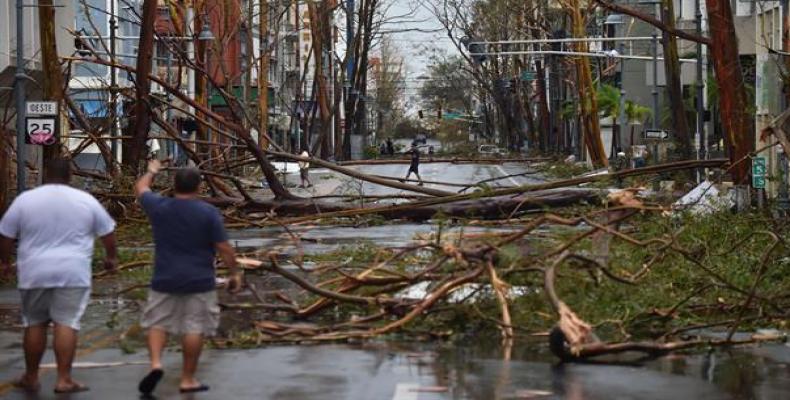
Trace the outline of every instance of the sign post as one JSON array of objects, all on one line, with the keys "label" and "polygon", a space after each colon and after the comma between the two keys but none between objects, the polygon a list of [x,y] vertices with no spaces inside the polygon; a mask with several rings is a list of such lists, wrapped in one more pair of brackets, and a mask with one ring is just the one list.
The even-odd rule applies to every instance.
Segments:
[{"label": "sign post", "polygon": [[660,164],[659,157],[659,142],[663,141],[669,138],[669,134],[667,131],[659,129],[644,129],[644,138],[649,141],[653,144],[652,148],[653,154],[653,164],[656,165]]},{"label": "sign post", "polygon": [[758,189],[765,189],[766,177],[765,179],[766,171],[766,161],[765,157],[758,156],[752,159],[752,184],[753,188]]}]

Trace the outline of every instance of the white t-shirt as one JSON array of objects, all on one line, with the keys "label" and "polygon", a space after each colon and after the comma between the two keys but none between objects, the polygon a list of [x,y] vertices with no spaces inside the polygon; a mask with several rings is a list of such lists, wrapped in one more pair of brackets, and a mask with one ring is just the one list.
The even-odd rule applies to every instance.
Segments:
[{"label": "white t-shirt", "polygon": [[[299,168],[302,169],[307,169],[310,167],[310,163],[305,161],[299,161],[298,164]],[[302,157],[307,158],[309,157],[309,153],[307,151],[303,151],[300,155]]]},{"label": "white t-shirt", "polygon": [[58,184],[47,184],[37,188],[24,192],[14,200],[0,222],[0,234],[8,238],[18,238],[17,266],[18,274],[18,288],[23,289],[61,287],[91,287],[91,264],[95,238],[113,232],[116,223],[97,200],[86,192]]}]

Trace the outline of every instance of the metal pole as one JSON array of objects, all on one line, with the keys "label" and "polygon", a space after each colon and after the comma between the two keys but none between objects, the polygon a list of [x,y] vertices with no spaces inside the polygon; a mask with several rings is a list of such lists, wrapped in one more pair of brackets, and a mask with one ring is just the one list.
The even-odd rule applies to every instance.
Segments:
[{"label": "metal pole", "polygon": [[658,129],[659,113],[659,102],[658,81],[657,83],[658,75],[658,37],[656,32],[653,35],[654,40],[653,43],[653,83],[652,87],[653,109],[653,115],[651,127],[654,129]]},{"label": "metal pole", "polygon": [[26,113],[25,102],[26,98],[25,87],[25,83],[26,75],[24,71],[24,25],[24,5],[23,0],[16,0],[16,60],[15,83],[15,95],[17,143],[17,195],[21,194],[26,188],[26,170],[25,119]]},{"label": "metal pole", "polygon": [[[187,97],[193,100],[196,98],[196,81],[195,70],[192,68],[187,68]],[[186,32],[194,31],[195,22],[194,5],[187,7],[186,20]],[[194,62],[198,62],[195,53],[195,38],[191,37],[187,42],[187,55],[189,59]],[[188,106],[188,110],[190,114],[194,114],[194,110],[192,106]]]},{"label": "metal pole", "polygon": [[[110,136],[112,137],[111,141],[111,150],[113,161],[116,160],[118,152],[118,144],[115,138],[119,136],[117,106],[117,70],[114,64],[116,61],[116,37],[117,21],[115,16],[116,10],[116,0],[110,0],[110,18],[109,22],[110,36],[110,49],[112,65],[110,67],[110,95],[111,119]],[[107,169],[112,168],[112,166],[106,166]]]},{"label": "metal pole", "polygon": [[[703,159],[707,158],[707,136],[704,127],[704,105],[703,90],[704,86],[703,77],[703,60],[702,53],[703,49],[701,43],[697,43],[696,49],[697,53],[696,74],[696,86],[697,91],[696,95],[697,99],[696,109],[697,113],[697,129],[695,136],[698,146],[698,159]],[[700,0],[695,0],[696,22],[696,32],[700,37],[702,33],[702,14],[700,4]],[[698,144],[702,135],[702,142],[701,146]]]},{"label": "metal pole", "polygon": [[[619,112],[619,116],[620,128],[618,134],[617,140],[615,142],[617,143],[617,147],[622,147],[624,134],[626,131],[626,123],[625,102],[626,92],[624,87],[625,59],[620,60],[620,83]],[[621,41],[620,46],[620,51],[623,55],[625,51],[625,43]],[[616,153],[612,155],[616,157]]]}]

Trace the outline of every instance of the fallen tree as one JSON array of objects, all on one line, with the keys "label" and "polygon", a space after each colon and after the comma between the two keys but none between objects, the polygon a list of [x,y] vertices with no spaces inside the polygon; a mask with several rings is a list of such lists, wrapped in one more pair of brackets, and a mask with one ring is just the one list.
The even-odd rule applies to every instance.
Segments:
[{"label": "fallen tree", "polygon": [[[571,361],[625,352],[642,353],[651,357],[681,350],[712,346],[729,346],[785,339],[782,335],[760,334],[745,338],[728,335],[714,339],[690,332],[700,325],[675,325],[681,314],[711,318],[711,310],[702,306],[711,298],[731,304],[721,325],[733,332],[746,321],[763,325],[786,318],[787,297],[779,290],[760,291],[764,275],[777,260],[790,254],[790,249],[780,233],[758,232],[735,243],[724,237],[703,255],[694,249],[695,235],[684,237],[689,227],[677,222],[666,233],[658,234],[649,229],[641,232],[637,223],[627,230],[619,228],[636,219],[665,212],[664,207],[646,206],[621,192],[609,196],[607,207],[587,209],[580,214],[564,216],[548,213],[522,220],[511,229],[483,234],[448,234],[423,238],[410,245],[395,249],[383,248],[360,259],[340,253],[337,262],[327,258],[308,268],[301,259],[291,259],[298,268],[284,268],[279,253],[271,251],[256,259],[242,257],[239,261],[251,276],[262,270],[283,278],[297,288],[263,295],[252,285],[247,302],[223,300],[222,307],[252,313],[247,326],[256,333],[254,343],[336,341],[371,338],[395,332],[421,334],[442,338],[465,326],[444,327],[469,312],[466,324],[488,326],[499,331],[505,343],[540,334],[546,335],[555,354],[562,360]],[[676,279],[664,270],[677,267],[691,287],[658,298],[662,301],[644,306],[628,320],[610,314],[589,322],[579,316],[589,312],[598,293],[607,299],[605,291],[614,289],[638,297],[640,292]],[[649,256],[635,266],[630,259],[601,263],[588,245],[601,234],[610,238],[619,254],[643,252]],[[746,286],[731,279],[741,273],[730,269],[754,268],[750,260],[718,271],[714,265],[734,257],[759,260],[757,276]],[[628,330],[638,329],[642,321],[650,321],[657,331],[636,341]],[[527,326],[555,325],[544,331],[531,331]],[[608,323],[620,327],[615,332],[602,328]],[[570,234],[556,227],[574,227]],[[298,246],[299,234],[296,230],[294,246]],[[562,298],[567,296],[575,298],[572,303]],[[767,245],[761,235],[771,238]],[[546,321],[547,311],[554,315]],[[518,256],[508,255],[516,249]],[[580,305],[585,311],[574,311]]]}]

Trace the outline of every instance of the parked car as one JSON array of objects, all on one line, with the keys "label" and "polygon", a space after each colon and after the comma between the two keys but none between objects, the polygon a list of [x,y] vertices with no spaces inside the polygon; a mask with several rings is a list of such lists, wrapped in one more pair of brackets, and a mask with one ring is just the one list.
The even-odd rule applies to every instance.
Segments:
[{"label": "parked car", "polygon": [[481,155],[489,157],[500,157],[507,154],[504,150],[494,145],[480,145],[477,152]]}]

